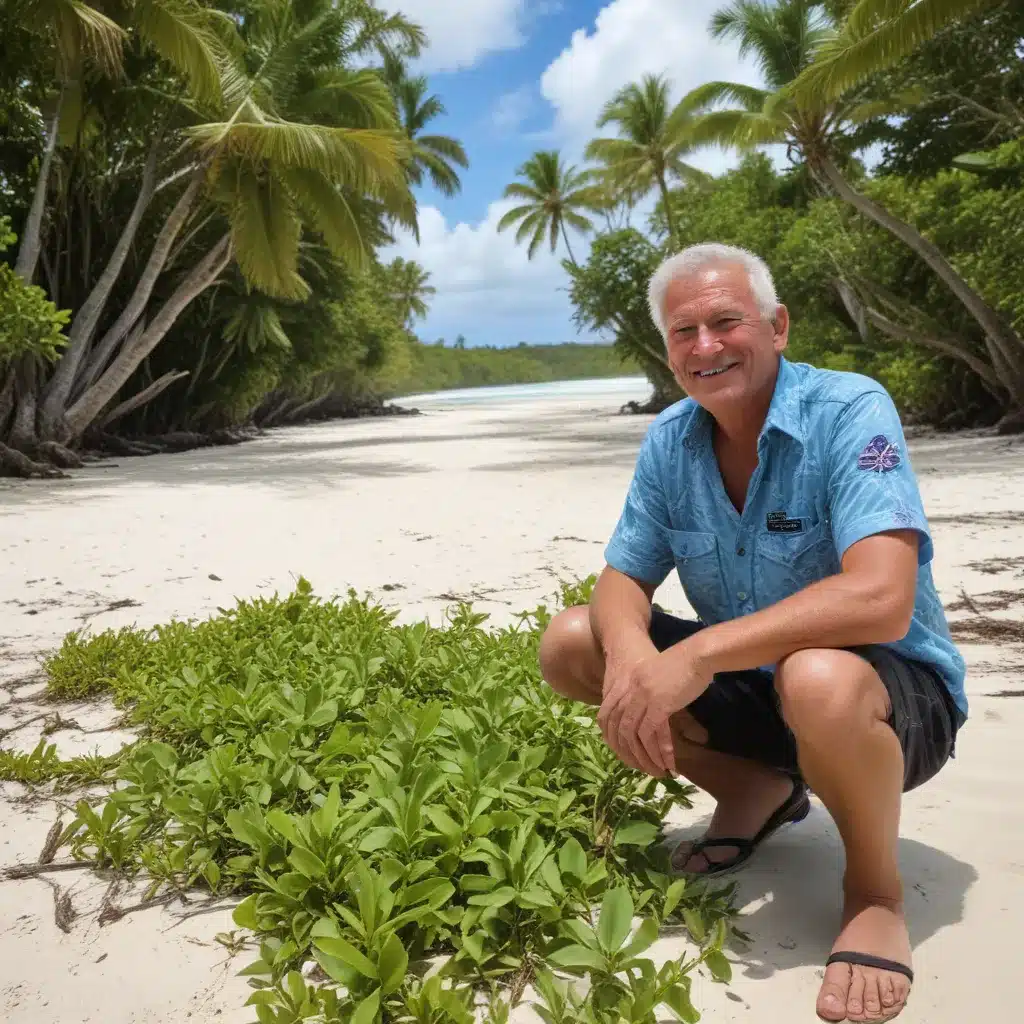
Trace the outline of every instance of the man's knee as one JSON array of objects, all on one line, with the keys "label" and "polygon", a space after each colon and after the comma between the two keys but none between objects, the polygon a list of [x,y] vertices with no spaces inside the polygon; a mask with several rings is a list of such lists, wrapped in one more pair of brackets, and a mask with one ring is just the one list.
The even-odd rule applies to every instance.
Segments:
[{"label": "man's knee", "polygon": [[869,663],[852,652],[838,649],[811,648],[798,651],[781,660],[776,669],[775,684],[780,700],[783,716],[795,734],[846,729],[884,719],[888,713],[888,698],[883,684]]},{"label": "man's knee", "polygon": [[[544,631],[540,642],[538,656],[542,678],[557,692],[576,699],[585,699],[594,689],[599,699],[603,673],[602,656],[590,625],[588,606],[576,606],[565,609],[554,616]],[[580,689],[588,691],[585,695]]]}]

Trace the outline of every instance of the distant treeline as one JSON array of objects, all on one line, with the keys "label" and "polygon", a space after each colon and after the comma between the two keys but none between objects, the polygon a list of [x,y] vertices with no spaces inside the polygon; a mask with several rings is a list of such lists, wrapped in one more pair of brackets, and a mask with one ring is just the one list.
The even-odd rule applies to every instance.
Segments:
[{"label": "distant treeline", "polygon": [[469,387],[614,377],[643,373],[639,365],[609,344],[583,344],[529,345],[525,343],[505,348],[489,346],[465,347],[461,338],[451,347],[442,342],[414,345],[411,371],[390,392],[396,395]]}]

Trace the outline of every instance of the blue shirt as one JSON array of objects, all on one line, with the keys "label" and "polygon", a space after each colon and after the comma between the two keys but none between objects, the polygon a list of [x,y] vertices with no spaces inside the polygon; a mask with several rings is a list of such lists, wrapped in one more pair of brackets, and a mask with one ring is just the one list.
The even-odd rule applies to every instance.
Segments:
[{"label": "blue shirt", "polygon": [[643,441],[623,510],[604,555],[609,566],[652,585],[660,585],[675,568],[688,600],[702,621],[709,625],[751,613],[775,603],[825,577],[840,572],[843,553],[855,542],[882,531],[913,528],[919,534],[919,563],[914,614],[907,636],[884,646],[934,667],[944,680],[960,712],[960,724],[966,720],[968,705],[964,690],[965,662],[952,640],[931,571],[933,544],[896,407],[886,390],[876,381],[858,374],[820,369],[781,358],[774,396],[758,441],[758,460],[742,513],[738,513],[725,491],[712,444],[712,417],[689,397],[668,408],[653,421]]}]

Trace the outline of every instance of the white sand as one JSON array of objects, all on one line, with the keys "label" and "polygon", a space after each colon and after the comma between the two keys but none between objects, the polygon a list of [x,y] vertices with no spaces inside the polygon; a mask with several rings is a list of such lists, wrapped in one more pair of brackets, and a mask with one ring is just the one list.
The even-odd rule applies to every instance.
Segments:
[{"label": "white sand", "polygon": [[[555,593],[558,582],[600,570],[603,543],[616,519],[648,417],[617,416],[618,397],[599,396],[432,410],[418,417],[340,423],[288,430],[240,447],[108,463],[56,482],[0,482],[0,605],[3,611],[1,731],[40,712],[23,698],[40,688],[22,683],[68,630],[206,616],[239,597],[288,591],[303,573],[322,596],[366,591],[402,609],[401,621],[428,616],[436,623],[456,599],[468,597],[498,625]],[[1024,904],[1024,701],[990,695],[1002,690],[1024,690],[1024,649],[965,644],[973,711],[954,763],[905,802],[902,850],[918,981],[902,1021],[936,1023],[1013,1018]],[[0,883],[0,1018],[11,1024],[238,1022],[254,1020],[238,970],[253,958],[249,949],[232,958],[213,936],[232,927],[228,910],[182,920],[180,910],[151,909],[101,927],[96,918],[107,884],[84,871],[49,876],[71,892],[78,915],[68,935],[56,928],[51,887],[43,880]],[[727,988],[700,978],[693,993],[707,1020],[788,1024],[813,1018],[813,999],[836,924],[842,852],[828,814],[818,805],[808,822],[775,838],[737,880],[752,948],[736,955],[734,983]],[[916,441],[911,447],[936,537],[935,575],[945,602],[998,590],[1019,593],[1015,608],[993,614],[1020,618],[1024,607],[1024,564],[987,572],[975,562],[1024,556],[1024,441],[965,435]],[[22,788],[8,783],[0,794],[0,865],[35,860],[56,813],[53,804],[24,802]],[[82,727],[52,734],[62,754],[115,750],[127,734],[97,731],[115,720],[109,707],[61,708]],[[44,723],[36,721],[2,738],[3,746],[34,747]],[[680,613],[687,605],[674,579],[658,599]],[[703,799],[683,822],[688,832],[706,821],[709,805]],[[654,952],[672,952],[679,939],[664,939]]]}]

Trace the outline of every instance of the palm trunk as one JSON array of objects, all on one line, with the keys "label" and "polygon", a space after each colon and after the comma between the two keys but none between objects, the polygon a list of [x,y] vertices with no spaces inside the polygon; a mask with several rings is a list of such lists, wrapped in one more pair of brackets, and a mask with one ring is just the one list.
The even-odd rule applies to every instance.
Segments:
[{"label": "palm trunk", "polygon": [[126,307],[115,323],[97,345],[79,376],[81,387],[86,388],[93,384],[103,372],[119,344],[143,314],[157,280],[165,265],[174,242],[185,223],[201,188],[203,169],[199,168],[193,174],[188,186],[167,218],[155,242],[146,266]]},{"label": "palm trunk", "polygon": [[817,165],[836,192],[843,200],[906,244],[934,271],[960,301],[999,351],[1002,357],[1020,379],[1020,386],[1024,386],[1024,343],[1015,332],[1003,324],[999,316],[985,301],[956,271],[937,248],[914,228],[895,217],[879,204],[857,191],[844,177],[836,165],[826,156],[816,158]]},{"label": "palm trunk", "polygon": [[136,410],[151,401],[174,383],[183,378],[189,376],[189,371],[170,371],[151,383],[145,389],[121,403],[108,413],[102,417],[98,425],[101,430],[108,428],[110,424]]},{"label": "palm trunk", "polygon": [[98,417],[143,361],[163,338],[186,307],[207,288],[211,286],[227,265],[231,259],[230,236],[224,235],[182,281],[160,309],[141,336],[129,346],[125,347],[101,376],[68,411],[64,422],[68,437],[72,439],[79,437]]},{"label": "palm trunk", "polygon": [[675,220],[671,207],[670,196],[664,171],[660,171],[658,177],[658,182],[662,197],[670,241],[673,248],[678,250],[679,244]]},{"label": "palm trunk", "polygon": [[560,226],[562,237],[568,252],[570,261],[574,266],[578,266],[577,262],[575,259],[568,237],[563,221]]},{"label": "palm trunk", "polygon": [[95,330],[133,243],[140,223],[153,195],[154,188],[158,146],[154,143],[147,157],[139,193],[129,218],[103,272],[75,317],[68,334],[68,342],[54,373],[45,389],[40,410],[40,430],[44,437],[55,436],[69,400],[82,361],[92,341]]},{"label": "palm trunk", "polygon": [[21,237],[15,271],[26,283],[32,284],[41,249],[41,234],[51,167],[57,144],[62,103],[64,91],[63,85],[57,98],[56,112],[51,123],[35,188],[33,198]]}]

